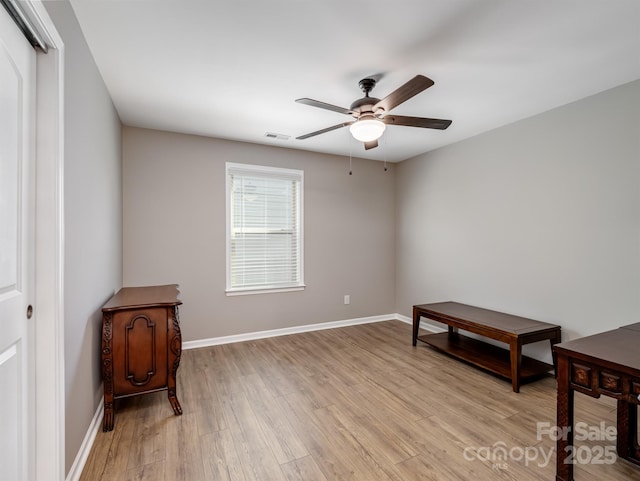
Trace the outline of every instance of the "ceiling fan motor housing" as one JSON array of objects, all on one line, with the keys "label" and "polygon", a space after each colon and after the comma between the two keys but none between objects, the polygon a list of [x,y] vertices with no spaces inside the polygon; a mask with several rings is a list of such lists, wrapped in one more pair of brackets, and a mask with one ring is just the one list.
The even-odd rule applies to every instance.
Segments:
[{"label": "ceiling fan motor housing", "polygon": [[358,118],[361,114],[368,113],[373,114],[373,106],[380,101],[379,99],[372,97],[366,96],[355,101],[351,104],[350,109],[354,113],[354,117]]},{"label": "ceiling fan motor housing", "polygon": [[[359,81],[359,86],[365,94],[365,97],[358,99],[351,104],[350,109],[354,113],[353,117],[357,118],[361,117],[361,114],[370,113],[374,115],[373,106],[381,100],[370,96],[369,98],[369,94],[376,84],[376,80],[372,78],[365,78]],[[375,114],[378,115],[377,111]]]}]

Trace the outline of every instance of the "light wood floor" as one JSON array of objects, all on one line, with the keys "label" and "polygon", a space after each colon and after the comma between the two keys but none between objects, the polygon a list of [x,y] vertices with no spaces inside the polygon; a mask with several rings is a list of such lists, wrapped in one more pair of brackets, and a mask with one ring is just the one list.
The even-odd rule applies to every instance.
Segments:
[{"label": "light wood floor", "polygon": [[[425,345],[411,346],[411,326],[397,321],[377,323],[185,351],[178,372],[178,395],[185,414],[174,416],[164,392],[121,400],[116,410],[115,429],[109,433],[99,432],[80,480],[85,481],[184,481],[207,480],[240,481],[361,481],[474,480],[550,481],[555,479],[555,442],[545,435],[538,439],[535,423],[555,424],[555,380],[551,377],[523,386],[519,395],[512,392],[510,383],[437,353]],[[605,481],[640,480],[640,469],[621,459],[612,464],[585,464],[576,466],[576,481]],[[609,399],[596,400],[576,393],[576,420],[592,426],[615,426],[615,404]],[[615,441],[582,442],[584,455],[596,454],[593,446],[615,446]],[[490,458],[502,446],[511,454],[503,461]],[[537,453],[537,460],[518,459],[526,449],[530,457]],[[551,452],[551,460],[546,466],[542,458]]]}]

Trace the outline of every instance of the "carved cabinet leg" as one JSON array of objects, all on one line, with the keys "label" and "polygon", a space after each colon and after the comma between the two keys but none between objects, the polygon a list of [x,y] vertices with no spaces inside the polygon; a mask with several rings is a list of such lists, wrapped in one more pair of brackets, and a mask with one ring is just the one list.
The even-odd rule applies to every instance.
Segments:
[{"label": "carved cabinet leg", "polygon": [[113,403],[109,402],[105,399],[104,405],[103,426],[103,432],[113,431],[114,426],[114,412]]},{"label": "carved cabinet leg", "polygon": [[107,432],[113,430],[114,424],[114,403],[113,372],[113,356],[112,345],[113,323],[113,316],[110,312],[103,316],[102,337],[102,349],[101,353],[102,361],[102,375],[104,387],[104,404],[103,427],[103,431]]},{"label": "carved cabinet leg", "polygon": [[175,415],[182,415],[182,409],[176,394],[176,389],[177,371],[179,366],[181,355],[181,334],[179,320],[178,308],[174,307],[171,311],[171,321],[169,325],[169,343],[168,362],[170,369],[168,379],[168,398]]},{"label": "carved cabinet leg", "polygon": [[175,415],[181,415],[182,413],[182,409],[180,404],[176,396],[175,389],[173,390],[169,389],[168,394],[169,401],[171,405]]}]

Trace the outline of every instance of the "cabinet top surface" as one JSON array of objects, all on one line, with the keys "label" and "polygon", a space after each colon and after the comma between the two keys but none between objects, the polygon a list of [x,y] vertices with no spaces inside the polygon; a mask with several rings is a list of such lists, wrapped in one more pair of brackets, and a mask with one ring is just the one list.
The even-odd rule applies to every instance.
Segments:
[{"label": "cabinet top surface", "polygon": [[548,323],[504,313],[453,302],[442,302],[438,303],[415,305],[414,308],[426,313],[451,319],[474,323],[507,332],[511,332],[515,334],[523,334],[548,329],[559,329],[558,325]]},{"label": "cabinet top surface", "polygon": [[180,293],[178,284],[171,285],[136,287],[126,287],[119,290],[102,308],[102,312],[107,312],[130,308],[134,308],[158,306],[176,306],[183,303],[178,297]]}]

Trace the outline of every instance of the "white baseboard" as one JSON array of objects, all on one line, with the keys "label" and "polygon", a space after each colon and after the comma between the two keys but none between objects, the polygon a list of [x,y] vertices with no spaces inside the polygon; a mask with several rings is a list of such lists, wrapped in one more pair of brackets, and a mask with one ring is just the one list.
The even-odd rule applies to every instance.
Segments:
[{"label": "white baseboard", "polygon": [[399,314],[388,314],[375,316],[338,321],[334,321],[293,327],[253,332],[249,333],[212,338],[193,341],[184,341],[181,347],[185,350],[231,343],[248,341],[314,331],[344,327],[362,324],[393,320],[399,320]]},{"label": "white baseboard", "polygon": [[[436,333],[446,332],[447,329],[434,325],[424,321],[420,321],[420,329],[424,329],[431,332]],[[396,319],[408,324],[412,324],[413,320],[405,315],[395,314],[395,319]]]},{"label": "white baseboard", "polygon": [[66,481],[78,481],[80,478],[85,465],[98,432],[102,425],[103,413],[104,407],[102,402],[100,402],[78,452],[71,468],[66,478]]}]

